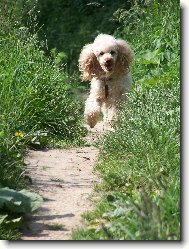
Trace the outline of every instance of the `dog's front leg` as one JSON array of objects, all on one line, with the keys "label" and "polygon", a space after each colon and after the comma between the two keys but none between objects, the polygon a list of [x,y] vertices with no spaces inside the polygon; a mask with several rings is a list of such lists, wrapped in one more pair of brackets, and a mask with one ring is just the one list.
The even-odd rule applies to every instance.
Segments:
[{"label": "dog's front leg", "polygon": [[85,107],[84,116],[86,123],[91,127],[89,128],[93,128],[96,124],[98,120],[101,109],[101,101],[97,99],[90,95],[88,99],[86,100]]}]

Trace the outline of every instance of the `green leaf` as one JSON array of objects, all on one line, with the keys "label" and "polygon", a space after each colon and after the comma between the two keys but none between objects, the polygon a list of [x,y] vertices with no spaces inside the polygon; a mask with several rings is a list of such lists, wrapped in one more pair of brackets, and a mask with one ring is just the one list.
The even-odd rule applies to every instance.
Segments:
[{"label": "green leaf", "polygon": [[17,218],[13,219],[3,222],[7,225],[12,227],[11,228],[15,227],[19,227],[22,220],[22,217]]},{"label": "green leaf", "polygon": [[54,61],[56,65],[57,64],[61,62],[63,58],[67,58],[66,54],[63,52],[59,52],[61,53],[58,53]]},{"label": "green leaf", "polygon": [[159,49],[152,51],[148,50],[144,53],[138,56],[138,60],[140,64],[160,64],[160,49]]},{"label": "green leaf", "polygon": [[3,130],[2,132],[1,130],[0,134],[0,138],[4,138],[4,134],[5,135]]},{"label": "green leaf", "polygon": [[12,189],[6,188],[1,188],[0,191],[0,209],[4,210],[5,211],[16,213],[30,213],[34,211],[40,207],[43,201],[42,197],[35,193],[32,193],[26,190],[16,191]]},{"label": "green leaf", "polygon": [[33,212],[39,208],[42,204],[43,202],[43,198],[39,195],[35,193],[31,192],[28,191],[23,189],[23,190],[20,191],[20,193],[26,196],[30,199],[30,211]]},{"label": "green leaf", "polygon": [[0,225],[3,223],[8,216],[9,215],[0,215]]}]

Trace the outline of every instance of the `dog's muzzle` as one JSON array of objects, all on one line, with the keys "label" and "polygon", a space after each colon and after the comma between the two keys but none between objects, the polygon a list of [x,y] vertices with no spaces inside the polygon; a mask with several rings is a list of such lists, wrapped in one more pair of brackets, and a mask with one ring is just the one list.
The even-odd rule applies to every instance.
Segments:
[{"label": "dog's muzzle", "polygon": [[104,66],[107,71],[112,71],[113,67],[113,61],[114,60],[110,59],[106,61],[105,60]]}]

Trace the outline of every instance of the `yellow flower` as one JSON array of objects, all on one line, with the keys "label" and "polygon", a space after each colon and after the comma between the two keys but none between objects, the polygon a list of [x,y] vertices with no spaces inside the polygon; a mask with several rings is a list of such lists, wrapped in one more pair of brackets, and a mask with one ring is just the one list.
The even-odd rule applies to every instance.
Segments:
[{"label": "yellow flower", "polygon": [[20,132],[15,132],[15,136],[18,137],[22,137],[20,138],[24,137],[24,133]]}]

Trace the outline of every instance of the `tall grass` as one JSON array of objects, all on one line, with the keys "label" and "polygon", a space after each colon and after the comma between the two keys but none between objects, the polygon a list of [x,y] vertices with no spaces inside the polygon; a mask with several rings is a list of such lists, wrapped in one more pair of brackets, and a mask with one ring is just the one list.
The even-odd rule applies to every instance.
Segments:
[{"label": "tall grass", "polygon": [[94,212],[84,214],[87,228],[73,232],[73,239],[79,240],[83,239],[92,240],[180,240],[180,104],[179,61],[179,4],[175,5],[171,0],[165,4],[160,1],[149,1],[149,5],[141,7],[136,0],[135,5],[128,11],[120,10],[116,13],[121,20],[122,26],[117,30],[117,34],[121,33],[132,43],[135,50],[135,63],[133,67],[133,89],[115,127],[115,132],[107,134],[98,145],[101,151],[100,162],[95,169],[101,172],[102,182],[98,189],[102,198]]},{"label": "tall grass", "polygon": [[88,229],[73,233],[73,239],[112,240],[180,240],[180,234],[180,155],[179,142],[180,138],[179,127],[179,85],[178,81],[174,81],[169,84],[162,84],[146,88],[136,87],[133,91],[132,95],[120,117],[120,121],[116,128],[115,132],[106,136],[100,145],[101,151],[101,160],[96,169],[101,172],[101,176],[103,180],[102,184],[98,188],[103,196],[101,203],[97,207],[94,213],[88,214],[84,216],[88,223]]},{"label": "tall grass", "polygon": [[[15,21],[1,11],[0,12],[0,108],[0,187],[7,187],[18,190],[27,187],[27,177],[24,166],[23,157],[25,150],[27,146],[38,147],[51,146],[60,141],[62,146],[81,144],[84,131],[82,127],[82,122],[81,113],[82,107],[74,94],[74,89],[78,87],[72,83],[71,79],[64,70],[59,68],[45,56],[39,45],[37,34],[30,34],[28,28],[22,26],[18,26]],[[13,226],[7,227],[0,222],[0,235],[1,239],[14,239],[19,237],[19,233]]]},{"label": "tall grass", "polygon": [[1,60],[0,68],[1,72],[0,99],[1,137],[3,144],[7,146],[8,150],[18,148],[23,144],[27,144],[43,146],[54,139],[61,140],[65,140],[67,143],[76,140],[80,141],[80,137],[82,133],[81,122],[81,107],[79,103],[75,98],[72,91],[73,87],[68,81],[68,77],[66,73],[61,72],[55,65],[50,65],[50,61],[45,57],[43,51],[40,50],[37,44],[37,39],[36,35],[30,35],[27,28],[23,27],[16,29],[7,31],[1,22],[1,40],[0,42],[1,48],[0,52]]}]

